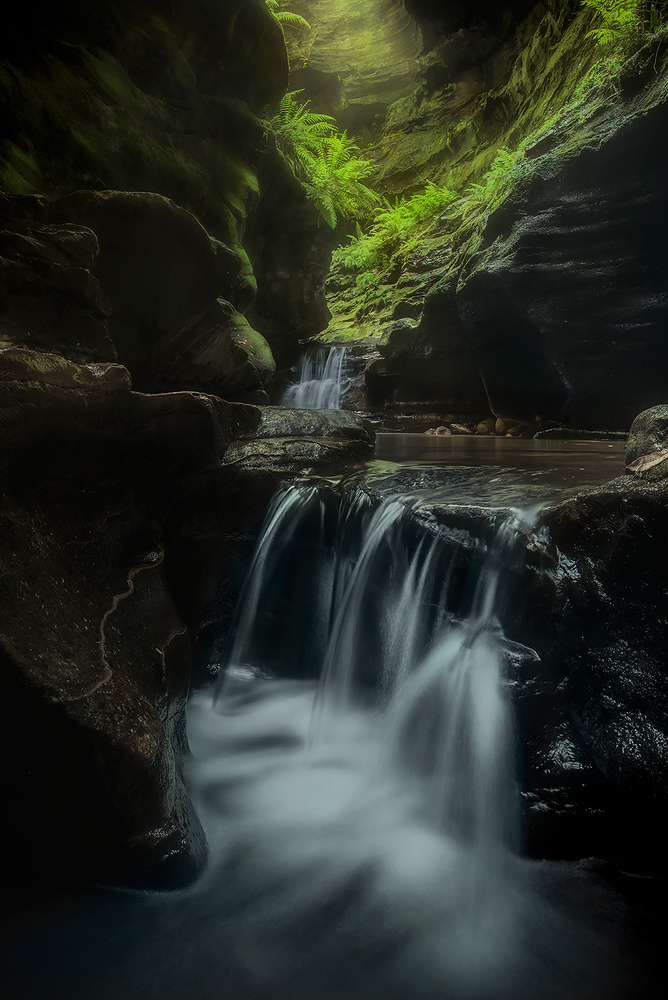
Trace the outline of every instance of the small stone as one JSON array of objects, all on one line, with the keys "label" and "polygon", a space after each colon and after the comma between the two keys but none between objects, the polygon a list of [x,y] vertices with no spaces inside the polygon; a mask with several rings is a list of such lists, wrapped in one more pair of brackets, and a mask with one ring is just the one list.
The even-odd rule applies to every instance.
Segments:
[{"label": "small stone", "polygon": [[476,433],[481,434],[490,434],[494,433],[496,418],[490,417],[479,422],[476,426]]}]

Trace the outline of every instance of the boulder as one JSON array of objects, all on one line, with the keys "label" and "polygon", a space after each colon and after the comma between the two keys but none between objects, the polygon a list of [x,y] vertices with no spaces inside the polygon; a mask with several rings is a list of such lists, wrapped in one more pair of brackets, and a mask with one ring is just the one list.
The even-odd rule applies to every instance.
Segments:
[{"label": "boulder", "polygon": [[636,416],[631,426],[628,439],[625,458],[627,469],[643,479],[656,480],[665,478],[668,474],[668,405],[663,404],[651,407]]},{"label": "boulder", "polygon": [[546,659],[564,702],[569,723],[581,748],[580,760],[596,766],[600,794],[590,798],[590,809],[597,803],[605,819],[600,842],[624,866],[647,872],[665,871],[665,851],[661,832],[668,794],[668,674],[666,670],[666,630],[668,582],[666,539],[666,513],[668,490],[665,482],[648,483],[626,476],[561,503],[541,518],[556,548],[554,564],[549,576],[557,591],[550,619],[545,619],[545,635],[552,634],[554,644]]},{"label": "boulder", "polygon": [[135,388],[146,393],[185,389],[209,392],[227,398],[263,401],[275,370],[270,350],[259,333],[254,331],[226,297],[239,298],[242,261],[235,267],[228,247],[225,254],[190,213],[157,194],[80,191],[54,202],[52,216],[95,231],[100,249],[94,270],[110,303],[109,330],[120,361],[131,371]]},{"label": "boulder", "polygon": [[326,475],[343,471],[349,466],[372,458],[374,453],[374,433],[370,424],[354,414],[344,411],[304,410],[281,407],[260,407],[261,417],[259,423],[250,433],[241,433],[238,440],[229,447],[225,455],[225,463],[243,469],[263,470],[288,475],[312,473]]},{"label": "boulder", "polygon": [[1,833],[4,856],[13,860],[8,879],[38,884],[81,879],[137,885],[172,885],[190,881],[206,858],[203,836],[181,781],[185,743],[184,710],[189,685],[190,641],[171,597],[163,567],[162,522],[183,489],[195,476],[217,471],[231,437],[259,422],[256,409],[185,391],[151,396],[131,391],[129,371],[116,363],[79,365],[60,356],[11,347],[0,354],[0,604],[0,688],[8,710],[2,730],[2,753],[13,762],[5,781],[6,812]]}]

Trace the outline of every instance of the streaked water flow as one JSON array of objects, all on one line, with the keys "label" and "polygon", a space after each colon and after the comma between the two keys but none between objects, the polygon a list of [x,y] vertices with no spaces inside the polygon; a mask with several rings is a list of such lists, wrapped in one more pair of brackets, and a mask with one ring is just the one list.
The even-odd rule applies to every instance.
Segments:
[{"label": "streaked water flow", "polygon": [[[507,1000],[549,998],[568,1000],[606,995],[605,967],[612,969],[604,938],[577,938],[580,919],[562,887],[558,906],[553,901],[551,870],[520,859],[511,712],[505,689],[506,643],[497,615],[499,600],[508,597],[508,571],[522,556],[532,528],[532,513],[514,510],[498,513],[483,538],[446,526],[421,509],[420,494],[388,496],[376,509],[362,491],[342,501],[309,486],[289,488],[275,499],[257,547],[235,624],[225,669],[214,696],[198,693],[190,705],[189,733],[194,756],[189,782],[212,849],[212,862],[199,893],[234,899],[234,921],[224,929],[233,954],[244,956],[258,996],[336,1000],[398,1000],[408,995],[424,1000]],[[296,652],[295,634],[314,623],[310,653]],[[259,946],[270,959],[264,973],[249,958]],[[288,592],[299,599],[291,605],[282,599]]]},{"label": "streaked water flow", "polygon": [[102,897],[92,909],[64,915],[4,953],[4,978],[22,985],[7,996],[28,1000],[324,1000],[638,1000],[607,917],[616,904],[582,872],[520,858],[518,839],[512,715],[505,676],[512,656],[533,654],[503,635],[504,603],[512,598],[513,568],[521,565],[533,536],[531,512],[491,508],[476,530],[453,526],[434,514],[432,479],[420,491],[399,490],[374,503],[362,488],[342,499],[336,490],[305,485],[280,492],[270,508],[250,567],[217,691],[198,691],[190,700],[187,723],[193,758],[186,779],[208,839],[210,856],[204,877],[182,893]]},{"label": "streaked water flow", "polygon": [[286,406],[307,409],[339,409],[341,398],[345,383],[345,367],[346,351],[345,347],[314,348],[306,352],[297,369],[295,381],[285,389],[282,403]]}]

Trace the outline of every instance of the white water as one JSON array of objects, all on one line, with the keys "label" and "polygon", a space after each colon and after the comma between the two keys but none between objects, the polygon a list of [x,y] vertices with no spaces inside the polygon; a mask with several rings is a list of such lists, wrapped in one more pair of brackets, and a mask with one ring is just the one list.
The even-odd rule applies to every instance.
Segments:
[{"label": "white water", "polygon": [[[530,524],[519,515],[507,520],[490,543],[472,541],[470,608],[456,620],[446,608],[452,583],[447,560],[452,534],[428,521],[417,539],[406,509],[416,499],[393,498],[373,512],[364,496],[333,514],[315,490],[290,490],[277,500],[269,514],[248,581],[226,679],[219,684],[214,711],[210,692],[193,697],[189,711],[189,734],[194,757],[188,780],[211,847],[210,871],[197,892],[198,906],[208,906],[234,960],[234,980],[247,984],[239,996],[301,1000],[552,1000],[598,1000],[611,994],[605,974],[615,967],[611,950],[588,925],[586,888],[552,869],[519,859],[510,711],[504,691],[504,640],[494,613],[506,566],[519,556]],[[282,641],[310,613],[324,638],[309,666],[322,672],[321,681],[268,677],[257,658],[258,634],[268,624],[274,664],[282,659]],[[270,598],[309,565],[308,586],[293,619],[287,606],[279,613]],[[291,640],[281,670],[290,675]]]},{"label": "white water", "polygon": [[344,374],[346,351],[345,347],[333,347],[329,349],[310,349],[303,357],[298,368],[296,381],[285,389],[282,403],[286,406],[307,409],[339,409],[341,397],[344,387]]},{"label": "white water", "polygon": [[187,779],[210,845],[210,862],[203,878],[184,892],[148,895],[104,894],[77,912],[66,909],[4,954],[2,995],[16,1000],[377,1000],[648,1000],[619,956],[619,913],[613,899],[582,872],[523,860],[518,852],[511,712],[506,697],[507,660],[523,650],[504,638],[497,620],[500,604],[508,597],[510,573],[530,535],[530,521],[514,512],[485,541],[439,525],[420,507],[420,496],[391,498],[376,510],[362,493],[341,505],[305,487],[278,496],[268,515],[239,611],[227,679],[220,683],[215,711],[211,691],[196,693],[188,709],[188,727],[193,756]]}]

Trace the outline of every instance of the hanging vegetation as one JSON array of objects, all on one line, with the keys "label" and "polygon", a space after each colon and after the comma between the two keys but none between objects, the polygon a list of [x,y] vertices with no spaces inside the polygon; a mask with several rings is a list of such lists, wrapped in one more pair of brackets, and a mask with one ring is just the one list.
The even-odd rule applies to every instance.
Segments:
[{"label": "hanging vegetation", "polygon": [[640,44],[646,35],[655,32],[664,26],[664,18],[668,12],[668,3],[659,0],[655,3],[650,3],[645,0],[582,0],[582,6],[592,11],[595,25],[588,34],[601,46],[617,46],[627,49],[635,48]]},{"label": "hanging vegetation", "polygon": [[366,184],[374,171],[372,164],[359,155],[360,150],[354,139],[338,131],[334,118],[311,111],[309,102],[301,103],[296,99],[302,91],[298,90],[285,95],[267,122],[283,154],[291,163],[307,194],[328,226],[334,229],[339,222],[358,222],[370,217],[380,203],[379,196]]},{"label": "hanging vegetation", "polygon": [[308,30],[312,27],[307,20],[295,13],[279,9],[278,0],[265,0],[265,4],[274,17],[281,25],[286,24]]}]

